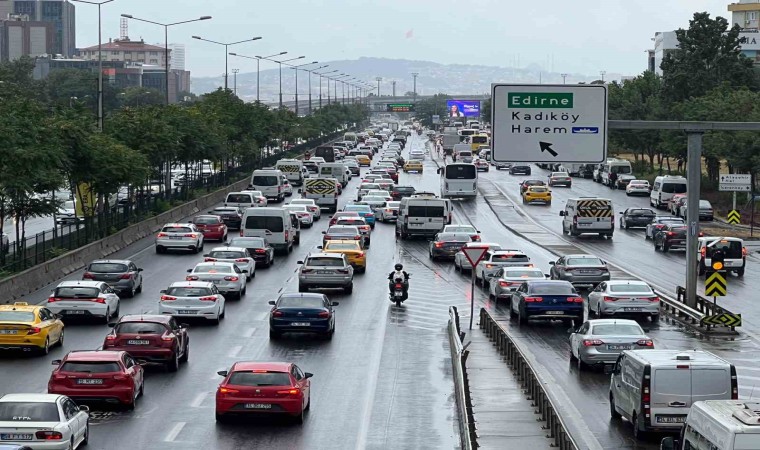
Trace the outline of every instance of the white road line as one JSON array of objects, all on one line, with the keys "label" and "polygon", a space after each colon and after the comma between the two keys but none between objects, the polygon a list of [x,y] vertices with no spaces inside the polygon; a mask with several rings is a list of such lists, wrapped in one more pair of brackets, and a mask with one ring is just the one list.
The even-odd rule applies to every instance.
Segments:
[{"label": "white road line", "polygon": [[176,438],[181,432],[183,428],[186,424],[186,422],[178,422],[172,427],[167,435],[164,439],[164,442],[173,442]]},{"label": "white road line", "polygon": [[252,327],[248,329],[242,334],[243,337],[248,338],[253,337],[251,336],[255,333],[256,329],[255,327]]},{"label": "white road line", "polygon": [[760,381],[760,377],[738,375],[739,380],[745,380]]},{"label": "white road line", "polygon": [[202,392],[197,395],[196,396],[190,404],[191,407],[200,407],[203,402],[207,396],[209,392]]},{"label": "white road line", "polygon": [[233,346],[235,347],[231,347],[229,352],[228,353],[228,357],[234,358],[238,356],[243,347],[241,346]]}]

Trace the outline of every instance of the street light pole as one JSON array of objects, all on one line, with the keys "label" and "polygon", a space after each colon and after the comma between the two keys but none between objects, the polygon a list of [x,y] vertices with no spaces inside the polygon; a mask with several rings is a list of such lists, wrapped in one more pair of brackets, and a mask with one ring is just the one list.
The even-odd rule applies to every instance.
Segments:
[{"label": "street light pole", "polygon": [[606,71],[600,71],[601,79],[602,82],[604,82],[604,76],[606,75]]},{"label": "street light pole", "polygon": [[377,95],[379,98],[380,94],[380,83],[382,80],[382,78],[380,77],[376,77],[375,79],[377,82]]},{"label": "street light pole", "polygon": [[562,73],[561,76],[563,80],[563,84],[566,84],[566,77],[569,75],[566,73]]},{"label": "street light pole", "polygon": [[98,94],[97,92],[98,100],[98,130],[102,133],[104,126],[103,95],[103,78],[102,55],[102,18],[101,9],[102,5],[115,1],[113,0],[106,0],[101,2],[97,2],[85,0],[72,0],[79,2],[88,4],[97,5],[98,9]]},{"label": "street light pole", "polygon": [[280,52],[275,54],[264,57],[258,56],[253,57],[239,54],[234,52],[229,52],[229,55],[254,60],[256,60],[257,64],[257,88],[256,101],[260,103],[260,82],[259,84],[260,78],[260,60],[264,59],[274,61],[268,58],[270,58],[287,54],[287,52],[283,51],[285,52]]},{"label": "street light pole", "polygon": [[413,80],[413,103],[416,104],[417,91],[416,90],[416,80],[419,73],[414,72],[413,74],[412,72]]},{"label": "street light pole", "polygon": [[299,65],[297,65],[293,66],[289,65],[295,72],[295,110],[297,117],[299,112],[298,97],[298,71],[300,67],[316,64],[318,63],[318,61],[314,61],[310,63],[306,63]]},{"label": "street light pole", "polygon": [[225,92],[228,88],[228,48],[229,46],[238,44],[263,39],[260,37],[256,37],[235,42],[225,43],[203,38],[199,36],[192,36],[193,39],[195,39],[220,45],[225,46],[225,59],[224,86]]},{"label": "street light pole", "polygon": [[239,69],[235,68],[232,69],[232,70],[234,78],[234,94],[237,98],[237,84],[236,82],[237,74],[239,71]]}]

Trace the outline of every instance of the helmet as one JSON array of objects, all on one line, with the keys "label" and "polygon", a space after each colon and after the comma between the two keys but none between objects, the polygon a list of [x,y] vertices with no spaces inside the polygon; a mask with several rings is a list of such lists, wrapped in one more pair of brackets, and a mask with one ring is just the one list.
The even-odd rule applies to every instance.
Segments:
[{"label": "helmet", "polygon": [[401,271],[403,269],[403,265],[399,263],[398,263],[394,266],[396,271]]}]

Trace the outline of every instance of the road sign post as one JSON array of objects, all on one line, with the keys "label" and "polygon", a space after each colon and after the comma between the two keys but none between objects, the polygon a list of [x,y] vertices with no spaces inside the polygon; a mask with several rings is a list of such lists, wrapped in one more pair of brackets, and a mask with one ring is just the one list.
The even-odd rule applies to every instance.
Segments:
[{"label": "road sign post", "polygon": [[599,163],[605,160],[607,153],[607,86],[603,84],[593,85],[534,85],[496,84],[492,85],[492,160],[507,162],[556,162]]},{"label": "road sign post", "polygon": [[473,246],[471,247],[464,247],[462,250],[465,256],[470,263],[472,268],[471,273],[471,305],[469,329],[472,330],[474,314],[475,292],[475,277],[476,267],[488,250],[488,247],[484,246]]}]

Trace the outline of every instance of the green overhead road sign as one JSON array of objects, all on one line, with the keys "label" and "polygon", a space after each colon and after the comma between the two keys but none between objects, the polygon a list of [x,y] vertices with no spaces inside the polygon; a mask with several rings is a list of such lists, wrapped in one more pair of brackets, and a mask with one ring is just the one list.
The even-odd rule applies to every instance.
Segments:
[{"label": "green overhead road sign", "polygon": [[555,162],[596,163],[605,161],[607,153],[607,86],[603,84],[595,85],[528,85],[492,84],[492,160],[507,162]]}]

